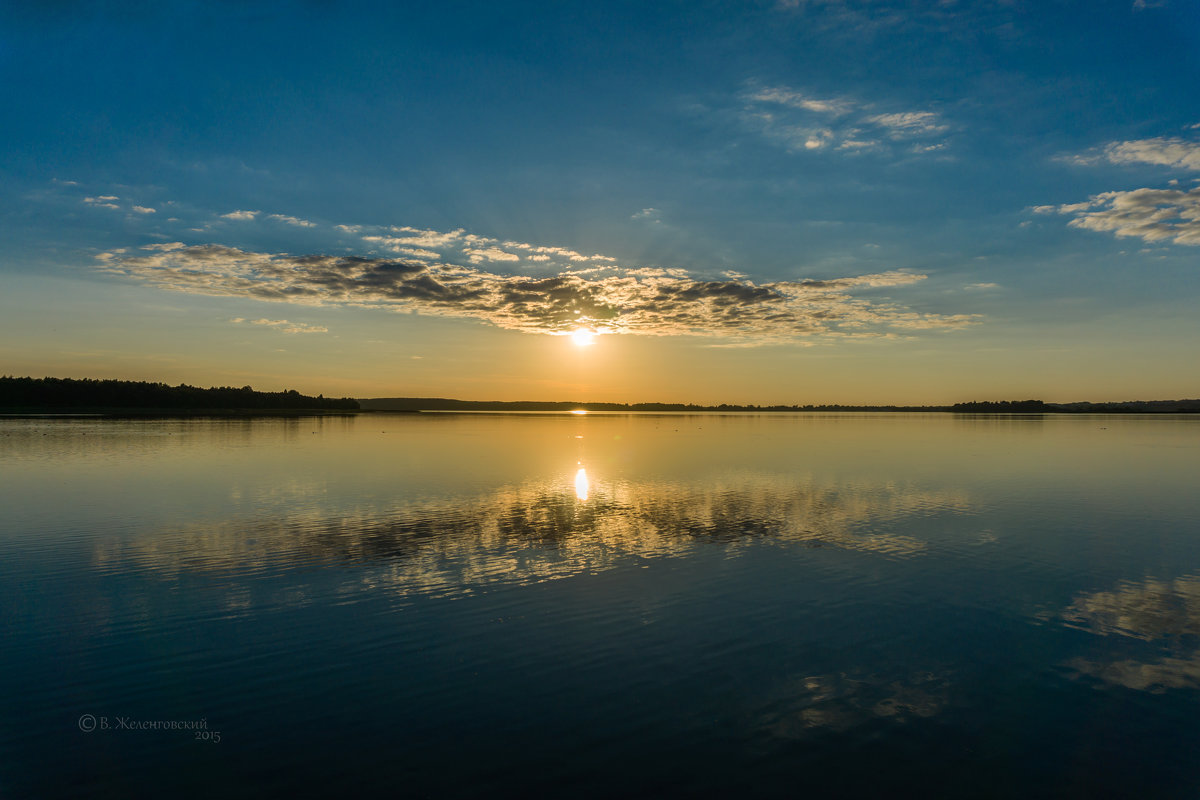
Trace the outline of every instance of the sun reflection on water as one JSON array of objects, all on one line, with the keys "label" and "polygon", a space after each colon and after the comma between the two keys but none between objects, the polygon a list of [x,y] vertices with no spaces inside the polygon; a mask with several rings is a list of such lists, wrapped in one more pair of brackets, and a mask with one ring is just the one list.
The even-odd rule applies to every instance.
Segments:
[{"label": "sun reflection on water", "polygon": [[577,471],[575,477],[575,488],[576,498],[580,501],[584,502],[588,500],[590,482],[585,468],[581,467]]}]

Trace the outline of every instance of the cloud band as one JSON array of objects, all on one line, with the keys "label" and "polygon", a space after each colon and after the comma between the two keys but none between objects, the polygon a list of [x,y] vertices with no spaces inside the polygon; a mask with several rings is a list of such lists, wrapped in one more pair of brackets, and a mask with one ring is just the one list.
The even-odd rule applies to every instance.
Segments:
[{"label": "cloud band", "polygon": [[850,294],[863,289],[906,286],[924,279],[923,275],[898,271],[829,280],[783,281],[758,285],[741,277],[699,281],[678,270],[596,267],[544,277],[500,275],[472,266],[353,256],[273,254],[247,251],[216,244],[193,246],[173,243],[147,246],[139,251],[118,250],[99,255],[103,270],[169,290],[299,304],[355,306],[476,319],[506,329],[530,333],[563,334],[584,326],[600,333],[713,336],[767,342],[818,336],[894,336],[896,330],[959,328],[974,322],[973,316],[921,313],[887,302],[875,302]]}]

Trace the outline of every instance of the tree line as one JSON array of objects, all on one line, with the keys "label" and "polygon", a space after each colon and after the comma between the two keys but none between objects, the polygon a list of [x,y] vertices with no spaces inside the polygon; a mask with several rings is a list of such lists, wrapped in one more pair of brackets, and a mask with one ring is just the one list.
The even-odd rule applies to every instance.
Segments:
[{"label": "tree line", "polygon": [[301,394],[294,390],[278,392],[262,392],[253,390],[251,386],[202,388],[183,384],[172,386],[162,383],[96,379],[44,378],[2,376],[0,380],[0,408],[43,409],[139,409],[194,410],[232,409],[261,410],[357,410],[359,405],[356,399],[314,397]]},{"label": "tree line", "polygon": [[890,405],[868,406],[833,405],[776,405],[730,404],[709,405],[684,403],[644,402],[634,403],[547,401],[472,401],[443,398],[372,398],[360,400],[362,409],[381,411],[569,411],[576,410],[630,412],[636,411],[689,412],[847,411],[950,411],[950,406],[902,406]]},{"label": "tree line", "polygon": [[540,401],[473,401],[444,398],[395,397],[360,399],[361,409],[371,411],[569,411],[575,410],[629,412],[856,412],[936,412],[1010,414],[1051,413],[1179,413],[1200,412],[1200,400],[1144,401],[1128,401],[1116,403],[1094,403],[1086,402],[1058,404],[1035,400],[973,401],[946,405],[909,406],[901,405],[849,405],[845,404],[769,405],[718,404],[714,405],[650,402],[635,403]]}]

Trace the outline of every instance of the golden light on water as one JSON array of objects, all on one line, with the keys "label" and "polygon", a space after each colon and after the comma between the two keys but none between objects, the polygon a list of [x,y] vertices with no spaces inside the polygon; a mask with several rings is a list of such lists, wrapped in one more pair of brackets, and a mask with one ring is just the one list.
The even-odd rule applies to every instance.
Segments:
[{"label": "golden light on water", "polygon": [[577,472],[575,478],[575,490],[577,499],[581,501],[587,501],[590,487],[590,483],[585,468],[580,467]]}]

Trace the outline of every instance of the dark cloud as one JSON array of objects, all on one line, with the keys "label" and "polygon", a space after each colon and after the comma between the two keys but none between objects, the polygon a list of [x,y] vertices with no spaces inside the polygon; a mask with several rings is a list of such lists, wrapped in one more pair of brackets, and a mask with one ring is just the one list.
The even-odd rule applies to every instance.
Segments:
[{"label": "dark cloud", "polygon": [[598,332],[655,335],[699,335],[777,341],[818,334],[885,335],[894,329],[957,328],[974,322],[973,316],[917,313],[889,303],[872,302],[850,295],[854,289],[913,284],[925,276],[899,271],[822,281],[776,282],[758,285],[738,276],[723,280],[695,280],[678,270],[630,269],[603,266],[546,277],[504,276],[470,266],[368,257],[256,253],[216,244],[189,246],[176,243],[150,246],[136,252],[122,250],[101,254],[102,269],[169,290],[317,305],[354,305],[478,319],[499,327],[533,333],[559,334],[586,326]]}]

